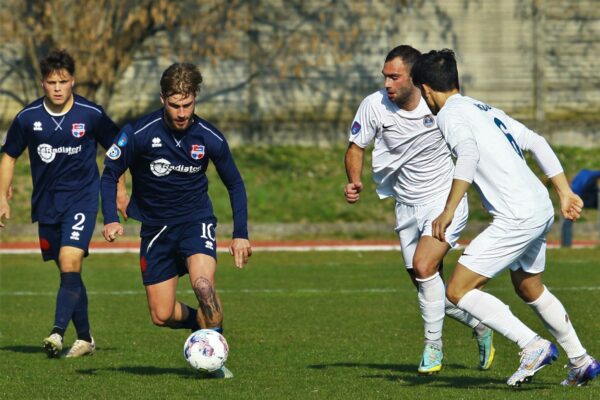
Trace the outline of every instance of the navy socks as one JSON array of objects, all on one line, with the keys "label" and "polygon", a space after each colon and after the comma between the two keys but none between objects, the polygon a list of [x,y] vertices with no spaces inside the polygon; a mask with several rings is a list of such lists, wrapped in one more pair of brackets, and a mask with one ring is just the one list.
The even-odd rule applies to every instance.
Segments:
[{"label": "navy socks", "polygon": [[83,340],[91,343],[90,327],[88,313],[88,301],[86,288],[83,282],[81,280],[81,291],[79,301],[76,305],[73,311],[72,320],[77,333],[78,340]]},{"label": "navy socks", "polygon": [[91,342],[88,314],[87,310],[88,306],[86,289],[82,282],[80,273],[74,272],[60,273],[61,278],[59,290],[57,295],[54,327],[52,333],[58,333],[63,336],[70,320],[73,319],[74,324],[77,331],[78,339],[85,340]]}]

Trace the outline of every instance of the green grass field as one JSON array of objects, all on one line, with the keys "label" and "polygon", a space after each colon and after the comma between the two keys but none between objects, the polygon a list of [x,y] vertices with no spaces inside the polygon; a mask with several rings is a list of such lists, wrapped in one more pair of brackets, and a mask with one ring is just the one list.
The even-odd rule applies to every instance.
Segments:
[{"label": "green grass field", "polygon": [[[343,188],[347,180],[344,167],[344,156],[346,144],[326,148],[291,146],[242,146],[233,149],[234,157],[244,179],[247,190],[250,227],[255,224],[363,222],[384,222],[394,226],[394,202],[390,199],[381,202],[376,194],[371,172],[371,150],[366,151],[363,177],[364,189],[359,203],[350,206],[343,199]],[[28,157],[24,153],[17,162],[13,181],[14,197],[12,203],[11,224],[30,224],[30,212],[31,181]],[[555,151],[570,179],[582,168],[600,170],[600,152],[594,148],[555,147]],[[207,172],[210,184],[209,189],[215,211],[221,225],[230,227],[231,215],[228,193],[219,180],[215,170],[211,165]],[[477,193],[470,189],[469,204],[471,220],[489,220],[489,216],[483,209]],[[535,162],[530,160],[529,164],[547,185],[556,203],[556,199],[549,183],[536,166]],[[586,210],[581,220],[596,221],[596,211]],[[98,160],[101,171],[104,154],[100,153]],[[100,212],[98,221],[102,220]]]},{"label": "green grass field", "polygon": [[[496,361],[490,371],[478,371],[476,344],[467,328],[448,318],[445,325],[446,368],[435,377],[420,377],[415,373],[422,349],[422,328],[415,292],[404,271],[398,252],[340,252],[280,253],[256,252],[246,270],[235,269],[229,256],[221,252],[217,283],[225,310],[225,333],[231,348],[228,365],[236,376],[230,380],[201,380],[182,358],[182,345],[189,332],[157,328],[151,324],[137,265],[137,256],[133,254],[107,255],[93,254],[86,260],[84,274],[89,296],[92,327],[98,346],[97,355],[79,359],[47,359],[39,344],[52,325],[58,276],[53,263],[43,264],[39,255],[0,255],[0,399],[183,399],[192,397],[211,399],[600,399],[600,381],[585,388],[561,388],[558,383],[566,376],[564,352],[555,364],[540,371],[532,383],[517,390],[506,388],[505,381],[518,365],[518,347],[498,336]],[[546,283],[565,304],[584,344],[590,353],[600,357],[599,331],[600,249],[549,251]],[[509,304],[514,312],[539,333],[549,336],[533,312],[515,296],[505,273],[490,284],[487,289]],[[186,278],[180,282],[180,298],[191,303],[193,296]],[[446,265],[453,265],[459,253],[450,252]],[[74,340],[74,332],[70,326],[66,339],[68,345]]]}]

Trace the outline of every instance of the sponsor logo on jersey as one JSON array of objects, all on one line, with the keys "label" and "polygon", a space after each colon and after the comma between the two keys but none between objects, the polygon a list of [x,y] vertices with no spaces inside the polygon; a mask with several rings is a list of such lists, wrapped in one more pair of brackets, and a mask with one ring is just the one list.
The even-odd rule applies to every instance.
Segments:
[{"label": "sponsor logo on jersey", "polygon": [[112,160],[117,160],[122,155],[121,150],[117,145],[113,144],[109,149],[106,154],[107,157]]},{"label": "sponsor logo on jersey", "polygon": [[428,128],[430,128],[434,126],[435,122],[434,118],[430,115],[428,115],[423,118],[423,125]]},{"label": "sponsor logo on jersey", "polygon": [[358,121],[354,121],[353,125],[352,123],[351,131],[353,135],[355,135],[359,133],[361,129],[361,126],[359,122]]},{"label": "sponsor logo on jersey", "polygon": [[192,146],[191,144],[191,155],[192,159],[197,160],[201,159],[204,157],[205,151],[205,146],[201,145],[197,145],[193,144]]},{"label": "sponsor logo on jersey", "polygon": [[122,132],[117,142],[117,144],[119,147],[123,147],[127,144],[128,140],[128,137],[126,132]]},{"label": "sponsor logo on jersey", "polygon": [[33,125],[33,130],[36,131],[42,131],[42,123],[39,121],[35,121]]},{"label": "sponsor logo on jersey", "polygon": [[158,137],[154,137],[152,140],[152,148],[158,148],[162,147],[162,143],[160,138]]},{"label": "sponsor logo on jersey", "polygon": [[83,123],[73,123],[72,126],[71,134],[76,138],[80,138],[84,136],[85,134],[85,124]]},{"label": "sponsor logo on jersey", "polygon": [[161,177],[169,175],[172,172],[191,173],[189,174],[198,173],[201,169],[201,167],[193,166],[175,165],[177,166],[172,165],[171,162],[165,159],[159,159],[150,163],[150,169],[152,173],[156,176]]},{"label": "sponsor logo on jersey", "polygon": [[48,144],[43,143],[37,146],[37,152],[40,158],[43,162],[48,163],[52,162],[55,158],[57,154],[62,154],[73,155],[78,153],[82,150],[82,146],[80,145],[76,147],[69,147],[63,146],[55,148]]}]

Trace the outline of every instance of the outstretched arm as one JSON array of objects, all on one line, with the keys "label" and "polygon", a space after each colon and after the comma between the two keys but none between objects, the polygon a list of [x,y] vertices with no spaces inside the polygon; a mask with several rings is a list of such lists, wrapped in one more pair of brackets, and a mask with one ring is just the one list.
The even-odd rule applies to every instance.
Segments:
[{"label": "outstretched arm", "polygon": [[0,162],[0,228],[4,227],[5,222],[2,221],[2,218],[10,219],[10,208],[8,201],[12,195],[11,184],[14,173],[14,168],[17,160],[5,153]]},{"label": "outstretched arm", "polygon": [[127,191],[125,181],[125,172],[120,177],[117,184],[117,195],[116,200],[118,213],[119,211],[126,221],[128,217],[126,210],[129,203],[129,196],[127,195]]},{"label": "outstretched arm", "polygon": [[564,173],[560,173],[550,178],[551,181],[559,197],[561,212],[564,218],[570,220],[575,221],[580,217],[583,207],[583,200],[576,194],[572,190]]},{"label": "outstretched arm", "polygon": [[432,236],[441,241],[445,241],[445,230],[451,223],[453,219],[455,211],[468,189],[470,185],[470,182],[459,179],[453,179],[451,189],[447,199],[447,201],[443,211],[432,223]]},{"label": "outstretched arm", "polygon": [[583,200],[576,194],[572,190],[563,171],[562,166],[558,158],[550,146],[544,138],[532,131],[528,130],[524,136],[526,139],[524,148],[532,153],[537,163],[543,172],[550,180],[559,197],[561,212],[564,218],[575,221],[580,217],[583,206]]},{"label": "outstretched arm", "polygon": [[355,203],[359,200],[361,190],[362,192],[363,186],[361,180],[364,158],[364,152],[365,150],[354,143],[350,143],[345,154],[345,165],[348,182],[344,189],[345,198],[348,203]]},{"label": "outstretched arm", "polygon": [[479,153],[476,141],[471,137],[467,136],[456,143],[453,149],[457,157],[452,185],[443,211],[432,223],[432,236],[442,241],[445,241],[445,230],[451,223],[453,219],[455,211],[468,189],[474,178],[479,160]]},{"label": "outstretched arm", "polygon": [[229,252],[234,258],[235,266],[242,269],[252,254],[252,250],[248,236],[247,219],[248,221],[247,202],[247,196],[243,180],[226,142],[224,142],[220,154],[212,159],[214,165],[222,181],[228,190],[229,194],[233,217],[234,227],[231,243],[229,247]]}]

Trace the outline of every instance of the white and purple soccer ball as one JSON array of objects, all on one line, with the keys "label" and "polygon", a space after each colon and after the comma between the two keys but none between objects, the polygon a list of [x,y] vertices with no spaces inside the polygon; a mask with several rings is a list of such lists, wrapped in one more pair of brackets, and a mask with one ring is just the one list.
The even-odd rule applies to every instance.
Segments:
[{"label": "white and purple soccer ball", "polygon": [[189,364],[194,368],[203,371],[211,372],[219,369],[223,366],[227,359],[228,353],[228,345],[224,337],[219,333],[213,330],[207,329],[202,329],[192,333],[187,339],[184,344],[183,351],[184,357]]}]

